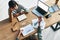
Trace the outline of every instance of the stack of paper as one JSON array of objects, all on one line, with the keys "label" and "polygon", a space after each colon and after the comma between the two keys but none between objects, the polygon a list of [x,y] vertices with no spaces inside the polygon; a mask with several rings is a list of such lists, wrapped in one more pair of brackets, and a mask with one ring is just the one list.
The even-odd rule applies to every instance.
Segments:
[{"label": "stack of paper", "polygon": [[23,36],[25,36],[34,31],[34,29],[31,24],[28,25],[20,29],[20,30],[24,30],[22,32]]},{"label": "stack of paper", "polygon": [[19,21],[21,21],[27,18],[25,14],[23,14],[17,17]]}]

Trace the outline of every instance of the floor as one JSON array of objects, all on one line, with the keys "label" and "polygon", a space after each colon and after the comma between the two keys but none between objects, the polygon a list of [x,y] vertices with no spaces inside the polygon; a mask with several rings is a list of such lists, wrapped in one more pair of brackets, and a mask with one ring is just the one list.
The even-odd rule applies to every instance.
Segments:
[{"label": "floor", "polygon": [[11,27],[11,23],[9,23],[8,19],[5,20],[0,22],[0,40],[15,40],[17,36],[18,32],[19,31],[13,32],[11,31],[12,25]]},{"label": "floor", "polygon": [[60,40],[60,29],[57,31],[53,31],[50,27],[46,29],[45,28],[42,32],[42,35],[43,37],[42,36],[43,40]]}]

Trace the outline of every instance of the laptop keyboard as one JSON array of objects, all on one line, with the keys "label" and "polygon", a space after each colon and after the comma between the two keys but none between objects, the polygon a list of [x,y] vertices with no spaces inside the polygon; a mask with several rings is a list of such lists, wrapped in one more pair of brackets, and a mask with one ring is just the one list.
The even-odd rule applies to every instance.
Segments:
[{"label": "laptop keyboard", "polygon": [[43,8],[37,7],[36,10],[43,15],[45,15],[47,12],[42,9]]}]

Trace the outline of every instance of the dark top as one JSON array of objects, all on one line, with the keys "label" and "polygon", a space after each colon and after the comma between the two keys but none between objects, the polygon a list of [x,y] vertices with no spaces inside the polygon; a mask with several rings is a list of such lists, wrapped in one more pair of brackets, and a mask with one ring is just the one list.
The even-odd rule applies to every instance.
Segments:
[{"label": "dark top", "polygon": [[17,10],[13,10],[12,13],[15,14],[21,12],[23,10],[27,12],[26,7],[25,9],[22,5],[18,5],[18,9]]}]

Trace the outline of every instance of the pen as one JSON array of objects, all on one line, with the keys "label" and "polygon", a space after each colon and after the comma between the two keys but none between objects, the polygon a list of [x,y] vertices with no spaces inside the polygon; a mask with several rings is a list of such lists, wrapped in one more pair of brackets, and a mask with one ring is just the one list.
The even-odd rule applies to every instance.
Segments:
[{"label": "pen", "polygon": [[15,26],[17,22],[15,22],[13,26]]}]

